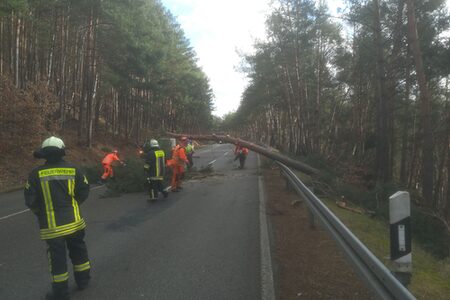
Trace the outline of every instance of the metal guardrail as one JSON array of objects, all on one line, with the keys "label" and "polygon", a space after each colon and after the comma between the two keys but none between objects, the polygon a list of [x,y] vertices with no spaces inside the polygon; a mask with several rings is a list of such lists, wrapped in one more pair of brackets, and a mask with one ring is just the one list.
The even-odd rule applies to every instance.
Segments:
[{"label": "metal guardrail", "polygon": [[294,172],[282,163],[277,162],[283,174],[291,184],[298,194],[302,196],[312,212],[321,222],[334,239],[352,265],[369,288],[371,288],[378,298],[383,299],[416,299],[394,276],[380,260],[351,232],[299,179]]}]

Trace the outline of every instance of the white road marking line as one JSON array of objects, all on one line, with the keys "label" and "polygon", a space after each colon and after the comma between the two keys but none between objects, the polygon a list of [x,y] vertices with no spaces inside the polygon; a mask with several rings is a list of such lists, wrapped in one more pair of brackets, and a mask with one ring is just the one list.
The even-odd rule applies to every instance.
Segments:
[{"label": "white road marking line", "polygon": [[25,210],[11,214],[0,218],[0,220],[3,220],[14,216],[17,215],[24,213],[28,211],[30,211],[30,209],[27,209]]},{"label": "white road marking line", "polygon": [[214,160],[208,163],[208,165],[211,165],[217,161],[217,159]]},{"label": "white road marking line", "polygon": [[[6,219],[7,219],[14,216],[30,211],[30,209],[25,209],[25,210],[14,213],[3,217],[0,217],[0,221]],[[101,186],[97,186],[90,189],[91,190],[96,190],[101,188],[104,187],[103,185]]]},{"label": "white road marking line", "polygon": [[[266,199],[264,190],[263,179],[262,175],[258,175],[258,184],[260,204],[260,208],[259,212],[260,218],[260,240],[261,262],[261,300],[275,300],[275,294],[272,265],[270,245],[265,205],[266,205]],[[261,164],[260,160],[260,156],[258,154],[258,170],[261,170],[260,166]]]}]

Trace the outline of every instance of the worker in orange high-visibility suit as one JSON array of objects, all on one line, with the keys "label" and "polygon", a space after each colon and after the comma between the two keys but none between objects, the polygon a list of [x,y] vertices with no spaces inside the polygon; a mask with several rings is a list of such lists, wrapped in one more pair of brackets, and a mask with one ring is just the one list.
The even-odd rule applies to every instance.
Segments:
[{"label": "worker in orange high-visibility suit", "polygon": [[182,137],[179,144],[174,147],[172,151],[172,157],[170,161],[168,161],[168,166],[172,168],[172,173],[171,189],[173,192],[177,192],[182,189],[181,182],[184,172],[184,165],[189,163],[186,155],[185,148],[187,144],[187,137]]},{"label": "worker in orange high-visibility suit", "polygon": [[237,143],[234,151],[235,157],[234,161],[237,161],[235,160],[239,159],[240,164],[239,168],[242,169],[244,168],[245,162],[247,156],[249,151],[248,148],[247,148],[243,146],[239,143]]},{"label": "worker in orange high-visibility suit", "polygon": [[112,166],[113,162],[117,161],[123,165],[125,165],[120,159],[118,155],[118,151],[114,150],[113,152],[107,154],[104,158],[102,162],[103,167],[104,171],[103,175],[101,177],[102,182],[104,182],[109,178],[114,179],[114,172]]}]

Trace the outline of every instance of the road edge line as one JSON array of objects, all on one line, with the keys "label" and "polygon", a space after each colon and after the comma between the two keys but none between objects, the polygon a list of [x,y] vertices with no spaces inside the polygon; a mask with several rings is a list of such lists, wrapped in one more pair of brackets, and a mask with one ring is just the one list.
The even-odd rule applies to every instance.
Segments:
[{"label": "road edge line", "polygon": [[3,217],[0,217],[0,221],[3,220],[4,220],[17,215],[30,211],[30,209],[27,209],[14,213],[11,214]]},{"label": "road edge line", "polygon": [[261,166],[260,155],[258,155],[258,184],[259,198],[260,234],[261,265],[261,300],[276,300],[275,294],[272,263],[271,255],[269,234],[268,227],[265,204],[266,204],[266,199],[264,187],[263,182],[263,177],[261,174]]},{"label": "road edge line", "polygon": [[[17,215],[24,213],[28,211],[30,211],[30,209],[27,209],[14,213],[11,214],[6,216],[0,217],[0,221],[4,220]],[[92,191],[92,190],[96,190],[101,188],[105,186],[101,185],[99,186],[95,186],[89,189]]]}]

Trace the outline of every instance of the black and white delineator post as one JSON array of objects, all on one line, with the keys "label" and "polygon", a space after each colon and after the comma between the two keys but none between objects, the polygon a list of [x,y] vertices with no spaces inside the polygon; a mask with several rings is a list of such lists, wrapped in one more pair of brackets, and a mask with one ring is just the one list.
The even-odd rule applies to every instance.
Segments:
[{"label": "black and white delineator post", "polygon": [[411,238],[410,196],[408,192],[400,191],[389,197],[390,221],[390,254],[394,267],[394,272],[397,276],[397,277],[405,286],[409,284],[412,270]]}]

